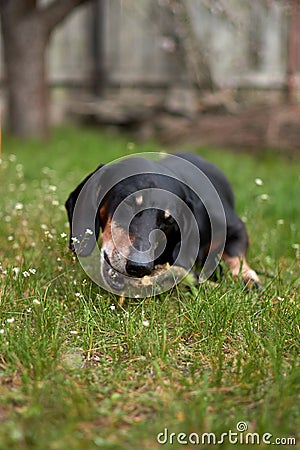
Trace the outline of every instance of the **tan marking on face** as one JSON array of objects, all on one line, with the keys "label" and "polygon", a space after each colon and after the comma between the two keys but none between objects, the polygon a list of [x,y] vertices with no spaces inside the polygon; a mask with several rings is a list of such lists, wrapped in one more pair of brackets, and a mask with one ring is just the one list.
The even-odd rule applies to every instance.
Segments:
[{"label": "tan marking on face", "polygon": [[244,256],[242,257],[236,256],[232,257],[223,252],[222,259],[230,270],[234,279],[237,279],[239,275],[246,284],[253,282],[259,284],[261,284],[260,280],[258,276],[254,270],[250,268]]},{"label": "tan marking on face", "polygon": [[131,243],[125,231],[112,220],[108,218],[101,235],[102,245],[102,249],[107,255],[111,265],[114,269],[122,273],[126,274],[126,266],[127,260],[129,256]]},{"label": "tan marking on face", "polygon": [[140,206],[142,205],[143,201],[143,197],[142,195],[138,195],[135,199],[137,205]]},{"label": "tan marking on face", "polygon": [[101,223],[105,223],[107,221],[108,213],[106,204],[105,204],[100,207],[99,216],[100,214],[100,219]]},{"label": "tan marking on face", "polygon": [[[111,253],[113,248],[112,234],[111,223],[111,219],[109,218],[106,222],[101,235],[102,247],[107,253]],[[101,215],[101,211],[102,207],[100,210],[100,217]]]}]

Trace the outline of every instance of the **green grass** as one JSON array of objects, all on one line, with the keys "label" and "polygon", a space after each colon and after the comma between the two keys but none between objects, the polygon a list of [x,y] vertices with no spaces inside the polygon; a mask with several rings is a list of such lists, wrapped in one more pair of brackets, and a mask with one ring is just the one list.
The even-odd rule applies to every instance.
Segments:
[{"label": "green grass", "polygon": [[[155,437],[166,428],[172,433],[215,433],[218,437],[224,432],[235,431],[238,421],[248,422],[248,432],[272,433],[271,443],[277,438],[295,437],[300,443],[299,303],[299,231],[296,224],[299,219],[299,162],[290,163],[280,156],[264,152],[260,157],[209,149],[193,149],[219,165],[226,172],[236,191],[238,212],[245,218],[252,242],[248,259],[253,267],[263,272],[262,278],[265,288],[263,294],[245,291],[239,283],[233,283],[229,275],[220,283],[204,283],[200,288],[181,286],[158,297],[139,301],[129,300],[121,308],[117,298],[92,284],[67,249],[67,220],[63,205],[70,190],[99,163],[133,152],[161,150],[156,144],[134,145],[123,139],[90,129],[58,129],[48,143],[22,143],[8,138],[4,139],[3,160],[0,166],[0,421],[0,449],[154,449],[160,447]],[[242,448],[242,443],[234,445],[228,441],[215,447]],[[173,444],[167,443],[163,448],[182,448],[175,439]],[[263,179],[263,186],[255,184],[257,178]],[[211,448],[208,444],[197,448]],[[191,444],[184,448],[198,447]]]}]

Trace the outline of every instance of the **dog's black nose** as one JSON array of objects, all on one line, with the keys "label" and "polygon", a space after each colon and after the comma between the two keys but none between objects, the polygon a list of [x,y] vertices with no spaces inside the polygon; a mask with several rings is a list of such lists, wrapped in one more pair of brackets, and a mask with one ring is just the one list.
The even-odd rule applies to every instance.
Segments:
[{"label": "dog's black nose", "polygon": [[153,262],[146,263],[136,262],[129,260],[128,259],[126,266],[126,272],[131,276],[141,278],[144,276],[149,275],[152,273],[154,267]]}]

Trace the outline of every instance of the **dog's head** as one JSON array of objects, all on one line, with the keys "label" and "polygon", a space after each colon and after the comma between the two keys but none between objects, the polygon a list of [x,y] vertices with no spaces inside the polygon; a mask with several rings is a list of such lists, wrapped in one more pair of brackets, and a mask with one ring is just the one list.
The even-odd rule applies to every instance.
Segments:
[{"label": "dog's head", "polygon": [[[156,264],[172,263],[176,259],[180,237],[179,225],[174,218],[178,212],[178,203],[175,199],[182,197],[181,187],[173,178],[163,174],[159,174],[155,162],[132,158],[127,160],[107,166],[101,166],[84,180],[70,195],[66,203],[71,229],[71,246],[79,256],[89,255],[95,246],[101,230],[101,267],[102,278],[116,289],[122,290],[122,276],[135,277],[139,278],[152,273]],[[87,234],[86,230],[93,230]]]}]

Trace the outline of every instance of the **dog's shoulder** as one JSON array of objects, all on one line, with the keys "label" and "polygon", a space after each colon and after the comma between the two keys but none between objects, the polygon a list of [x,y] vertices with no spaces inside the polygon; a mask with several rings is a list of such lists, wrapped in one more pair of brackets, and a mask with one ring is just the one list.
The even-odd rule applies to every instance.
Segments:
[{"label": "dog's shoulder", "polygon": [[[190,177],[194,179],[199,177],[199,173],[197,173],[197,170],[190,170],[189,164],[192,164],[198,169],[208,178],[215,188],[222,199],[227,201],[231,206],[234,206],[234,195],[229,181],[225,174],[213,163],[207,160],[201,156],[194,153],[186,152],[180,152],[173,155],[177,158],[170,158],[168,164],[172,165],[172,169],[175,171],[182,172],[186,180]],[[188,162],[186,164],[182,164],[182,159]]]}]

